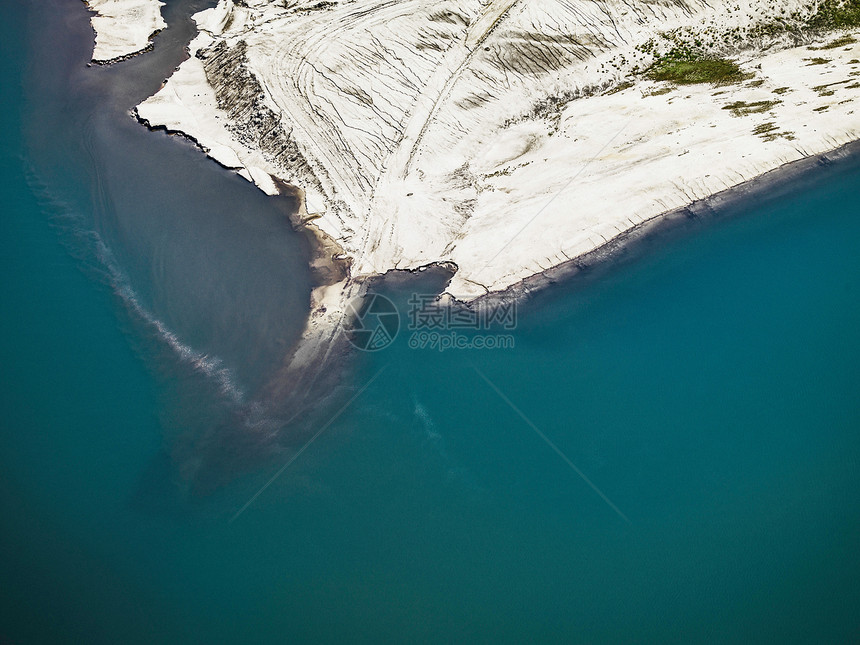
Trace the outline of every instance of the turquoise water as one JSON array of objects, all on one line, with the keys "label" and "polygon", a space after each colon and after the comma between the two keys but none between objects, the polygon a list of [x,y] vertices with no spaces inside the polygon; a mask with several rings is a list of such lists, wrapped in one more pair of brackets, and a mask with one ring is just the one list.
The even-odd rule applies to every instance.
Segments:
[{"label": "turquoise water", "polygon": [[[125,117],[122,107],[142,91],[113,70],[86,69],[86,16],[81,8],[35,1],[7,6],[3,31],[2,252],[2,425],[0,462],[0,643],[297,642],[856,642],[860,631],[860,333],[860,208],[857,201],[860,160],[841,161],[710,221],[692,221],[611,268],[553,286],[520,307],[514,350],[435,352],[409,349],[405,333],[384,351],[362,356],[348,385],[369,386],[234,522],[229,520],[283,463],[252,452],[250,474],[240,475],[211,455],[244,455],[248,447],[224,418],[230,402],[218,375],[228,373],[237,389],[250,393],[266,379],[303,315],[309,279],[303,272],[304,249],[283,225],[282,210],[178,140],[147,132]],[[195,4],[182,0],[166,7],[172,27],[152,53],[164,62],[133,62],[125,71],[156,86],[187,34],[180,16]],[[185,467],[197,458],[224,464],[226,485],[205,496],[188,490]],[[185,347],[222,361],[203,375],[171,348],[153,320],[172,330]],[[627,522],[540,437],[535,427],[601,491]],[[195,248],[210,249],[215,260],[193,256]],[[67,51],[76,52],[65,69],[58,61]],[[525,422],[480,374],[522,412]],[[45,33],[57,51],[44,52]]]}]

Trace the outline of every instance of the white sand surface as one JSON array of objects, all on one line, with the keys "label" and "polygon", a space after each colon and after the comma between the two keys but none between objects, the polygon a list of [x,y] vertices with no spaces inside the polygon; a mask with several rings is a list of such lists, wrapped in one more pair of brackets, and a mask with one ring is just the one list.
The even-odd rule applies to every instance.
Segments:
[{"label": "white sand surface", "polygon": [[[675,87],[630,74],[650,63],[637,47],[667,30],[687,28],[701,34],[748,27],[811,4],[802,0],[681,2],[561,0],[433,0],[306,2],[272,3],[248,0],[245,7],[223,0],[215,8],[195,15],[202,34],[190,46],[192,55],[157,94],[137,108],[143,120],[191,135],[215,158],[271,193],[277,189],[270,175],[300,187],[315,224],[353,259],[353,278],[449,260],[459,267],[448,293],[464,300],[503,289],[527,277],[596,248],[639,223],[808,155],[821,153],[858,138],[860,114],[856,113],[860,44],[821,51],[777,38],[730,53],[751,76],[747,81],[719,88],[708,84]],[[257,136],[262,113],[280,128]],[[238,96],[254,87],[259,95],[253,105],[241,105]],[[629,77],[640,79],[625,90],[606,91]],[[726,109],[737,101],[759,105],[751,110]],[[836,36],[821,35],[818,46]]]},{"label": "white sand surface", "polygon": [[164,3],[157,0],[84,0],[96,14],[91,21],[96,34],[95,48],[93,54],[93,61],[104,63],[123,58],[140,52],[147,48],[153,35],[166,26],[161,14],[161,8]]}]

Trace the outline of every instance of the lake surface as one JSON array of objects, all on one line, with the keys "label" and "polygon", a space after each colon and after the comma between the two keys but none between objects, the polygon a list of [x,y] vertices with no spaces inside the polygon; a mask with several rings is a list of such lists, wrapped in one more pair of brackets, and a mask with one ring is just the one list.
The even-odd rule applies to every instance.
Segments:
[{"label": "lake surface", "polygon": [[[511,349],[438,351],[410,348],[408,329],[382,351],[359,355],[338,405],[320,410],[324,431],[246,507],[296,450],[267,453],[248,444],[234,411],[252,404],[302,329],[311,283],[303,241],[287,225],[290,202],[271,200],[179,138],[149,132],[126,114],[178,65],[193,29],[186,16],[206,1],[169,1],[164,13],[171,26],[148,54],[109,68],[86,68],[92,38],[85,9],[72,0],[33,0],[7,6],[2,31],[3,116],[0,260],[2,264],[0,494],[0,643],[307,642],[855,642],[860,632],[860,315],[860,159],[850,158],[813,171],[786,187],[760,194],[707,221],[694,220],[644,244],[611,267],[554,285],[520,306]],[[202,462],[224,474],[205,495],[189,484]],[[414,283],[387,292],[402,310]]]}]

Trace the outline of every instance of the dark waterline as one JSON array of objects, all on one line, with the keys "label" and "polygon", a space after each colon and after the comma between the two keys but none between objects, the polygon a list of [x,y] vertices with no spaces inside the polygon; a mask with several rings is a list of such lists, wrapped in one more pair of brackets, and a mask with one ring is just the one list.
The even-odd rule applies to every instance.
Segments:
[{"label": "dark waterline", "polygon": [[[805,175],[793,186],[736,203],[723,217],[689,221],[616,262],[537,294],[520,309],[514,351],[441,352],[409,350],[407,333],[383,352],[363,357],[353,377],[356,389],[386,370],[233,524],[227,521],[281,465],[264,467],[207,499],[176,500],[176,445],[186,465],[214,452],[202,427],[222,427],[229,402],[218,379],[199,375],[206,358],[219,358],[249,399],[278,363],[275,337],[304,315],[309,284],[299,239],[290,232],[280,207],[179,139],[145,131],[125,113],[180,61],[189,30],[186,2],[170,2],[164,11],[172,25],[151,53],[113,68],[85,68],[92,35],[78,3],[34,2],[9,6],[2,28],[3,111],[9,121],[2,148],[4,214],[0,239],[3,287],[0,482],[0,642],[230,642],[852,642],[860,631],[860,402],[860,222],[857,157]],[[489,378],[631,521],[623,522],[476,373]],[[183,361],[153,321],[159,321],[199,354]],[[234,434],[225,447],[242,451]]]}]

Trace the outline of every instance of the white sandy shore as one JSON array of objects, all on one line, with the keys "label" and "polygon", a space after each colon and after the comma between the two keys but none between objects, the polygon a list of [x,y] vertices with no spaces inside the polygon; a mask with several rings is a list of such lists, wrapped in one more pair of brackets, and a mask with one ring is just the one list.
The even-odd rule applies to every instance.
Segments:
[{"label": "white sandy shore", "polygon": [[164,3],[157,0],[83,0],[96,14],[91,21],[96,34],[95,48],[93,54],[93,62],[104,63],[127,57],[145,50],[154,34],[167,26],[161,15],[161,8]]},{"label": "white sandy shore", "polygon": [[[722,32],[808,5],[801,0],[700,3],[517,1],[355,0],[312,9],[316,3],[291,2],[287,8],[249,0],[247,8],[222,0],[217,8],[195,15],[202,34],[191,44],[191,55],[160,92],[137,108],[143,120],[191,135],[218,161],[239,171],[269,193],[277,191],[271,175],[302,188],[315,223],[353,258],[352,276],[362,277],[449,260],[459,267],[447,291],[464,301],[512,285],[531,275],[588,252],[643,221],[748,180],[787,163],[860,138],[860,113],[854,113],[860,90],[860,44],[819,51],[770,41],[768,52],[750,48],[736,56],[751,79],[717,89],[709,85],[673,87],[645,80],[620,91],[570,100],[572,91],[612,85],[642,56],[634,48],[662,30],[686,26]],[[226,87],[212,89],[204,62],[220,44],[225,50],[247,43],[243,69],[263,90],[255,110],[237,110]],[[261,105],[279,118],[285,140],[301,152],[300,167],[267,143],[239,133],[252,131]],[[750,113],[726,108],[737,102],[765,102]]]},{"label": "white sandy shore", "polygon": [[[288,368],[322,370],[334,347],[346,302],[361,288],[362,278],[446,261],[457,266],[447,293],[466,301],[507,288],[599,248],[645,222],[800,159],[823,153],[860,138],[860,114],[854,112],[860,92],[860,43],[821,49],[840,34],[823,34],[800,45],[786,34],[766,39],[745,34],[731,47],[733,33],[814,6],[816,0],[742,0],[650,2],[643,0],[346,0],[324,3],[309,1],[221,0],[216,7],[195,15],[201,34],[190,44],[190,55],[158,93],[137,107],[138,116],[152,126],[188,134],[212,157],[274,195],[281,180],[300,189],[302,213],[351,260],[350,279],[316,289],[308,325]],[[737,84],[672,86],[635,75],[654,61],[644,44],[686,29],[715,55],[734,57],[749,77]],[[628,87],[618,82],[640,78]]]}]

